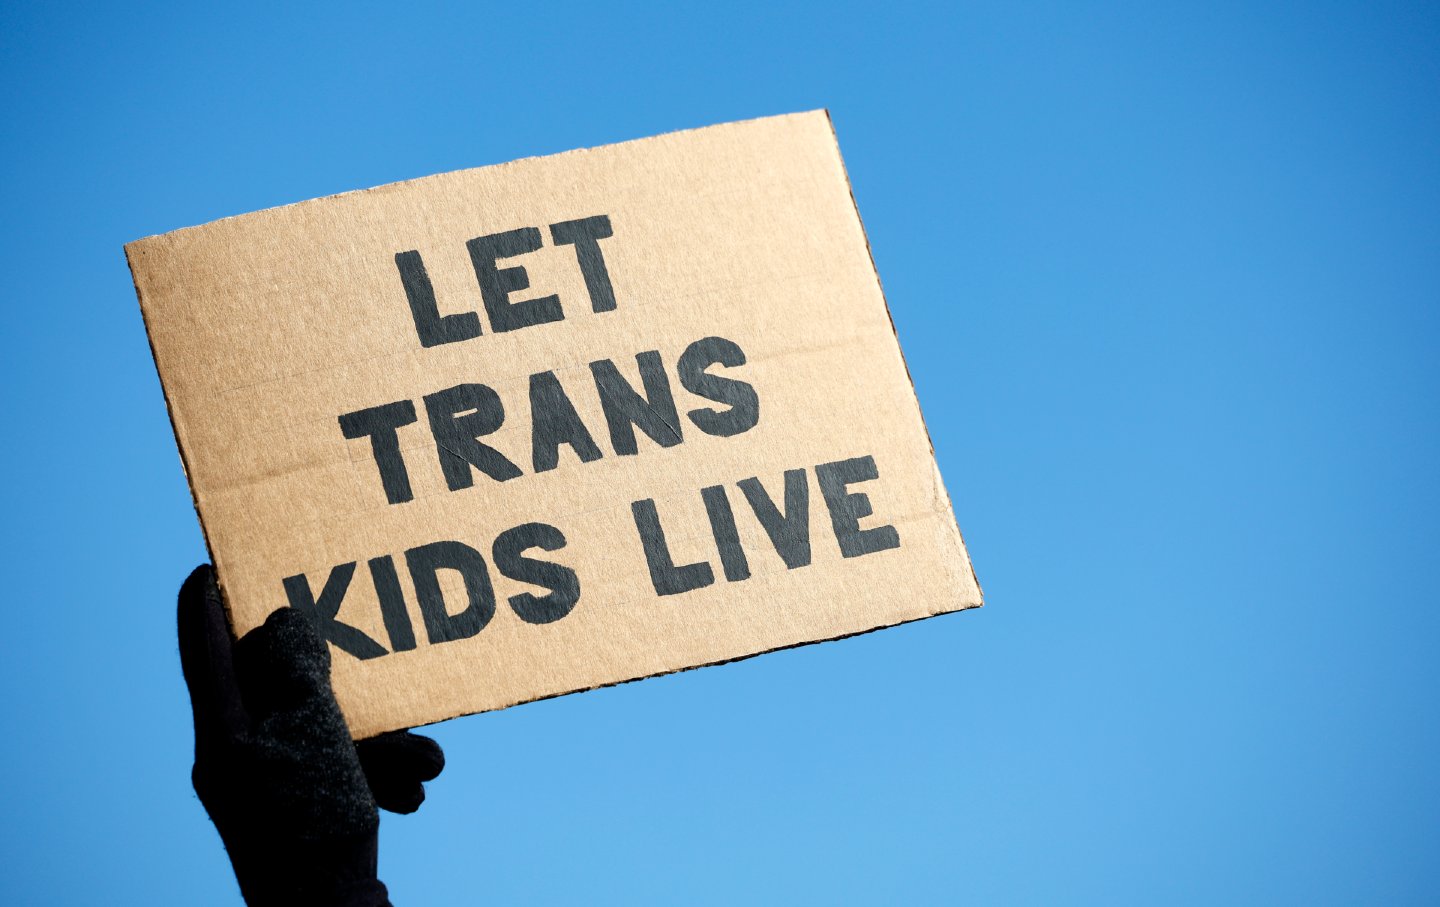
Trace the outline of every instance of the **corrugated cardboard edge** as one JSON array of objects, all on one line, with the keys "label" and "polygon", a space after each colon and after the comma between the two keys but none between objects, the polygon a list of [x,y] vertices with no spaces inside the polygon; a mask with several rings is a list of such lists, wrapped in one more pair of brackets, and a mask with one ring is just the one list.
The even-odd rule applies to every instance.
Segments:
[{"label": "corrugated cardboard edge", "polygon": [[743,126],[757,121],[821,113],[829,118],[828,110],[815,109],[784,114],[777,114],[682,129],[631,139],[627,139],[547,154],[532,155],[500,163],[489,164],[421,176],[269,207],[219,218],[201,224],[188,226],[142,237],[124,244],[128,259],[131,248],[158,238],[168,237],[221,223],[241,217],[270,213],[289,208],[299,208],[367,193],[397,191],[413,183],[438,177],[450,177],[480,171],[497,171],[539,160],[559,160],[621,145],[680,136],[695,132],[721,127]]},{"label": "corrugated cardboard edge", "polygon": [[[928,614],[880,624],[851,632],[769,648],[754,652],[666,671],[660,671],[631,678],[579,687],[537,697],[518,698],[493,708],[462,712],[426,724],[434,724],[466,716],[501,710],[515,706],[684,672],[738,662],[772,653],[855,637],[947,614],[962,612],[983,606],[984,598],[969,552],[954,516],[953,504],[938,467],[932,439],[916,394],[912,377],[904,355],[874,259],[873,251],[855,200],[854,191],[840,151],[838,138],[829,109],[824,108],[763,117],[757,117],[708,126],[677,130],[643,138],[626,140],[546,155],[535,155],[506,162],[448,172],[458,174],[479,170],[496,170],[539,159],[552,159],[584,154],[604,148],[657,138],[676,136],[720,126],[739,126],[765,119],[816,114],[823,114],[831,135],[831,145],[851,200],[851,205],[881,297],[911,393],[911,397],[925,433],[935,483],[944,499],[953,526],[960,541],[979,597],[976,602],[964,604],[954,609],[932,611]],[[124,250],[132,276],[152,356],[161,385],[167,411],[176,440],[182,466],[198,521],[215,570],[230,627],[233,635],[234,622],[221,579],[223,573],[202,514],[186,456],[186,433],[171,400],[163,378],[159,373],[159,362],[155,355],[154,345],[134,257],[140,246],[155,238],[173,235],[239,217],[293,207],[300,207],[363,193],[397,190],[411,183],[441,175],[433,174],[406,180],[324,196],[223,218],[202,224],[144,237],[125,244]]]},{"label": "corrugated cardboard edge", "polygon": [[[159,358],[156,351],[148,313],[144,301],[144,292],[141,286],[132,251],[138,241],[124,245],[124,252],[131,274],[152,360],[165,404],[167,415],[175,438],[182,469],[195,513],[210,560],[215,567],[216,580],[218,586],[220,573],[205,521],[201,513],[198,498],[187,457],[183,429],[163,376],[160,372]],[[230,606],[221,586],[221,598],[232,635],[234,634],[234,622],[230,612]]]},{"label": "corrugated cardboard edge", "polygon": [[[818,111],[824,114],[832,136],[832,145],[851,200],[852,209],[863,239],[873,275],[882,300],[911,393],[912,400],[919,415],[930,455],[935,481],[945,501],[951,520],[966,556],[966,560],[979,597],[977,603],[963,607],[960,611],[984,606],[984,594],[975,571],[969,548],[955,518],[953,504],[939,468],[932,438],[916,393],[913,379],[901,345],[893,318],[874,257],[873,250],[860,214],[853,187],[839,147],[839,139],[828,107]],[[932,616],[953,612],[933,612]]]},{"label": "corrugated cardboard edge", "polygon": [[958,614],[981,607],[982,603],[978,602],[951,610],[922,615],[827,637],[773,647],[754,652],[689,666],[656,672],[622,680],[610,681],[539,696],[517,699],[493,708],[462,712],[448,718],[437,719],[414,727],[423,727],[459,718],[499,711],[520,705],[555,699],[575,694],[616,687],[641,681],[679,674],[700,669],[737,663],[773,653],[802,648],[871,634],[876,632],[951,614]]}]

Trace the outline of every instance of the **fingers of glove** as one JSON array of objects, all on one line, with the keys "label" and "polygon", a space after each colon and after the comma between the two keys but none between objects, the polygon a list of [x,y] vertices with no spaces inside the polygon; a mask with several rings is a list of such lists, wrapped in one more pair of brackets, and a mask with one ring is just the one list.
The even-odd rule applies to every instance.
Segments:
[{"label": "fingers of glove", "polygon": [[387,779],[392,776],[419,781],[430,781],[441,773],[445,764],[443,750],[433,739],[406,731],[395,731],[357,742],[356,747],[367,776],[372,782],[378,779]]},{"label": "fingers of glove", "polygon": [[236,740],[243,734],[248,722],[235,670],[231,636],[213,568],[207,563],[196,568],[182,585],[178,598],[177,617],[178,636],[182,671],[189,689],[198,748]]},{"label": "fingers of glove", "polygon": [[265,623],[246,634],[235,645],[235,669],[245,707],[255,721],[259,721],[273,714],[303,710],[332,697],[330,690],[330,658],[328,648],[302,613],[291,608],[282,608],[270,614]]},{"label": "fingers of glove", "polygon": [[426,794],[423,784],[417,780],[400,780],[390,779],[377,786],[372,784],[371,791],[377,806],[393,813],[408,814],[415,812],[425,800]]},{"label": "fingers of glove", "polygon": [[434,740],[405,731],[396,731],[358,742],[356,748],[369,785],[376,802],[381,808],[398,813],[411,813],[417,810],[426,797],[423,782],[435,778],[444,767],[444,753]]},{"label": "fingers of glove", "polygon": [[330,652],[306,615],[293,609],[281,608],[236,643],[235,656],[238,679],[252,723],[247,754],[258,782],[255,794],[258,810],[284,824],[289,834],[312,839],[372,833],[378,821],[376,803],[366,781],[348,728],[330,687]]}]

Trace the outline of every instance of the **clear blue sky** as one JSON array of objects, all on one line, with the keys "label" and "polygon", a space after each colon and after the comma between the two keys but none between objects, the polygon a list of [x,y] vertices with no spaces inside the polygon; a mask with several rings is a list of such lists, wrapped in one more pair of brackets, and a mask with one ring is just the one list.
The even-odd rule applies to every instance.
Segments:
[{"label": "clear blue sky", "polygon": [[426,174],[760,115],[829,106],[947,484],[989,602],[985,609],[834,643],[450,722],[434,729],[451,761],[420,814],[383,820],[381,873],[404,904],[1432,904],[1440,887],[1440,606],[1436,570],[1440,531],[1440,13],[1432,4],[999,4],[675,4],[251,5],[223,15],[202,4],[0,9],[5,342],[3,364],[6,612],[0,668],[0,901],[31,904],[238,904],[222,847],[189,787],[191,728],[174,644],[173,595],[204,555],[120,246],[129,239],[274,205]]}]

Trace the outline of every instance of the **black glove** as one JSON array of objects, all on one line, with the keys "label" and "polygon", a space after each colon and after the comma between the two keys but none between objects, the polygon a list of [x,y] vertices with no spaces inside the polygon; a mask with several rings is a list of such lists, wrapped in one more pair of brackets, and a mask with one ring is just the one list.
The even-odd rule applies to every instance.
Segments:
[{"label": "black glove", "polygon": [[180,655],[194,714],[196,753],[192,778],[196,792],[221,836],[248,905],[339,905],[357,907],[389,905],[386,888],[377,878],[378,806],[397,812],[414,812],[424,799],[423,784],[443,769],[443,752],[433,740],[406,732],[396,732],[354,743],[331,690],[329,649],[302,613],[283,607],[233,645],[212,568],[203,564],[182,584],[178,613]]}]

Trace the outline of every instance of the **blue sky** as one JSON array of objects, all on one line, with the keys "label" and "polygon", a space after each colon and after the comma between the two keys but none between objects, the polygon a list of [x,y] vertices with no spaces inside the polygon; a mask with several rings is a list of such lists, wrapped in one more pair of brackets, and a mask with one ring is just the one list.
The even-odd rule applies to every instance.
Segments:
[{"label": "blue sky", "polygon": [[439,172],[754,116],[829,107],[943,473],[988,599],[983,611],[437,725],[450,764],[418,815],[383,821],[381,873],[401,903],[1409,904],[1433,902],[1440,878],[1437,559],[1440,365],[1440,13],[1427,4],[1017,4],[249,5],[240,10],[6,4],[0,11],[7,354],[3,360],[6,577],[10,577],[1,682],[0,894],[7,903],[239,903],[221,846],[189,786],[191,727],[174,645],[173,593],[204,554],[120,246],[130,239],[264,207]]}]

